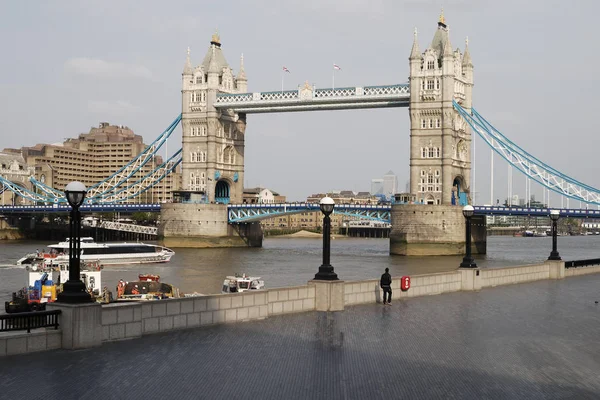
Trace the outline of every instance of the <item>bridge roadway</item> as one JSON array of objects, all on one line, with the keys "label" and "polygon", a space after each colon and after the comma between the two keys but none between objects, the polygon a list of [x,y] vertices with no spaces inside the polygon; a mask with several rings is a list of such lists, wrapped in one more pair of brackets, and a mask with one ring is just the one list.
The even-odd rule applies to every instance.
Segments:
[{"label": "bridge roadway", "polygon": [[[229,223],[239,223],[256,221],[281,215],[288,215],[303,212],[310,212],[319,211],[319,203],[277,203],[273,204],[227,204]],[[356,217],[386,222],[390,222],[391,205],[336,204],[334,212]],[[552,208],[531,208],[488,206],[474,206],[475,215],[523,216],[542,217],[549,216]],[[101,204],[84,205],[79,209],[83,212],[160,212],[161,204],[130,204],[109,203]],[[0,215],[61,212],[65,213],[71,210],[71,206],[57,205],[29,205],[5,206],[0,205]],[[579,218],[600,218],[600,209],[583,209],[557,208],[561,217]]]},{"label": "bridge roadway", "polygon": [[395,301],[391,307],[376,304],[350,307],[334,316],[314,312],[274,317],[262,321],[223,325],[147,336],[138,339],[103,344],[100,348],[75,351],[62,350],[4,358],[0,366],[0,397],[8,399],[43,398],[47,400],[95,398],[110,399],[378,399],[564,399],[598,399],[600,395],[598,327],[600,323],[600,306],[593,303],[599,299],[600,274],[491,288],[478,292],[463,292]]}]

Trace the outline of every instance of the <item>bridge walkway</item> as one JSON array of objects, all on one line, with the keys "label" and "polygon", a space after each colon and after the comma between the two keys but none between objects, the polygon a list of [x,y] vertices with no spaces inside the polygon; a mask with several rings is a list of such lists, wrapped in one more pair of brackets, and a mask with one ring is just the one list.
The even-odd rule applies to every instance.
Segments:
[{"label": "bridge walkway", "polygon": [[[345,312],[332,316],[316,312],[275,317],[262,321],[225,325],[147,336],[140,339],[103,344],[101,348],[68,352],[64,350],[5,358],[0,368],[3,379],[2,394],[5,398],[38,398],[42,389],[46,399],[85,398],[98,394],[107,399],[175,398],[180,399],[297,399],[344,398],[348,399],[435,398],[504,399],[508,398],[549,399],[567,398],[596,399],[600,390],[597,374],[600,369],[598,330],[600,307],[593,302],[599,299],[600,275],[589,275],[557,281],[552,280],[487,289],[481,292],[462,292],[397,301],[390,307],[371,305],[348,307]],[[44,387],[26,384],[32,376],[44,383]]]}]

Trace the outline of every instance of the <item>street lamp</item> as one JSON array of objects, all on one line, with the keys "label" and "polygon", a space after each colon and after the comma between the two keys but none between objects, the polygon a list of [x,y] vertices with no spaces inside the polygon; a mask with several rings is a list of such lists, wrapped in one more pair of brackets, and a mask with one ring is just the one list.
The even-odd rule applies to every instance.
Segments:
[{"label": "street lamp", "polygon": [[92,301],[90,294],[86,290],[85,284],[80,280],[80,256],[81,250],[80,246],[81,228],[81,217],[79,208],[83,203],[87,190],[84,184],[80,182],[70,182],[65,189],[65,196],[72,209],[70,213],[69,261],[69,280],[63,284],[63,290],[58,296],[57,301],[67,303],[84,303]]},{"label": "street lamp", "polygon": [[557,250],[557,222],[560,216],[559,210],[550,210],[550,217],[552,221],[552,250],[549,257],[548,256],[548,260],[562,260]]},{"label": "street lamp", "polygon": [[462,263],[460,265],[461,268],[476,268],[477,266],[471,254],[471,222],[470,220],[474,213],[474,208],[470,205],[466,205],[463,209],[463,214],[466,220],[466,254],[463,259]]},{"label": "street lamp", "polygon": [[332,213],[335,206],[334,200],[327,196],[320,200],[320,209],[324,215],[323,222],[323,264],[319,267],[319,271],[315,276],[314,280],[338,280],[338,276],[334,271],[334,267],[330,265],[330,229],[331,223],[329,215]]}]

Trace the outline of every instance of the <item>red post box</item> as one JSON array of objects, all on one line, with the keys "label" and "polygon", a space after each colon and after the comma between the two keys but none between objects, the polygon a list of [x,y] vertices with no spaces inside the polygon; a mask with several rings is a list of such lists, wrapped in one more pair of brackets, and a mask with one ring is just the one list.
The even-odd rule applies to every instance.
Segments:
[{"label": "red post box", "polygon": [[402,291],[407,291],[409,288],[410,290],[410,277],[408,276],[402,276],[401,279],[401,283],[400,287]]}]

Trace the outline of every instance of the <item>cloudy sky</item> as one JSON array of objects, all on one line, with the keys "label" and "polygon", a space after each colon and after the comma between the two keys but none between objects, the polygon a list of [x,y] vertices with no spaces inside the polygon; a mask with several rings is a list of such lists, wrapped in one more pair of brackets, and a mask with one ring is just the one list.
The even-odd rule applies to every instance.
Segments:
[{"label": "cloudy sky", "polygon": [[[333,62],[343,67],[336,75],[336,86],[361,86],[406,82],[414,27],[418,28],[421,51],[431,42],[442,5],[453,46],[463,48],[466,35],[475,67],[474,107],[508,137],[550,165],[586,183],[599,187],[598,155],[600,140],[594,120],[600,84],[598,65],[600,51],[597,30],[600,2],[589,0],[513,0],[499,1],[477,0],[268,0],[190,1],[74,0],[36,1],[0,0],[0,108],[1,148],[57,142],[89,130],[100,121],[128,125],[149,143],[181,112],[181,74],[188,45],[195,65],[201,62],[215,28],[219,30],[225,56],[236,72],[243,52],[250,91],[280,90],[282,65],[290,69],[284,85],[290,90],[307,80],[319,87],[331,87]],[[267,186],[294,200],[331,189],[370,190],[370,180],[393,170],[398,176],[401,190],[407,182],[409,167],[409,123],[407,109],[371,110],[249,115],[246,139],[246,186]],[[476,188],[480,205],[490,201],[490,151],[480,139],[476,151]],[[507,166],[496,156],[494,198],[506,198]],[[524,195],[525,181],[514,174],[513,192]],[[180,148],[180,131],[169,143],[169,154]],[[533,189],[539,199],[542,191]]]}]

